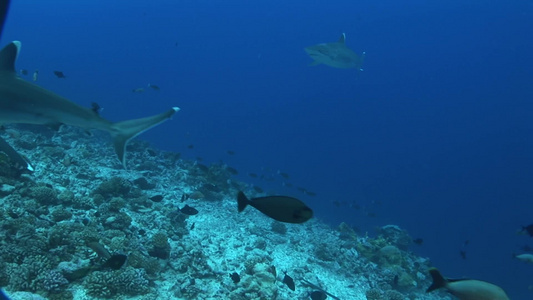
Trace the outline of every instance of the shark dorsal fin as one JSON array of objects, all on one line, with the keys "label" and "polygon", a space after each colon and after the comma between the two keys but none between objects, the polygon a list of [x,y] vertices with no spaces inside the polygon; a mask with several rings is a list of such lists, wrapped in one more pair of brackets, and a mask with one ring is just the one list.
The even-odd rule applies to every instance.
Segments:
[{"label": "shark dorsal fin", "polygon": [[342,33],[341,37],[339,38],[338,43],[346,44],[345,43],[345,33]]},{"label": "shark dorsal fin", "polygon": [[4,71],[15,72],[15,62],[16,60],[21,47],[21,43],[18,41],[13,41],[2,49],[0,52],[0,71]]}]

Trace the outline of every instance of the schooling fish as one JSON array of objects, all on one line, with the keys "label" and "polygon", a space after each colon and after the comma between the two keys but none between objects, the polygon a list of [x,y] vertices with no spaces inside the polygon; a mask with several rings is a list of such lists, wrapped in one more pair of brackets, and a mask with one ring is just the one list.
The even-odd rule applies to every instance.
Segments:
[{"label": "schooling fish", "polygon": [[180,209],[181,212],[187,215],[194,215],[198,214],[198,210],[190,206],[186,205],[184,207]]},{"label": "schooling fish", "polygon": [[445,288],[449,292],[460,300],[510,300],[503,289],[493,284],[484,281],[465,279],[453,280],[444,278],[436,268],[431,268],[429,271],[433,279],[433,282],[426,292],[430,292],[441,288]]},{"label": "schooling fish", "polygon": [[325,300],[327,297],[326,293],[322,291],[314,291],[310,294],[310,298],[313,300]]},{"label": "schooling fish", "polygon": [[240,281],[240,277],[238,273],[234,272],[235,273],[230,274],[230,277],[235,284],[239,283]]},{"label": "schooling fish", "polygon": [[249,205],[255,208],[264,214],[271,218],[281,222],[292,223],[303,223],[309,220],[313,215],[313,211],[301,201],[295,198],[284,196],[270,196],[248,199],[242,191],[239,191],[237,198],[238,204],[238,211],[241,212]]},{"label": "schooling fish", "polygon": [[295,291],[295,285],[294,280],[290,276],[285,273],[284,280],[283,278],[283,283],[287,285],[292,291]]},{"label": "schooling fish", "polygon": [[53,72],[57,78],[66,78],[66,77],[62,71],[53,71]]},{"label": "schooling fish", "polygon": [[162,195],[156,195],[149,198],[154,202],[161,202],[163,200],[164,196]]}]

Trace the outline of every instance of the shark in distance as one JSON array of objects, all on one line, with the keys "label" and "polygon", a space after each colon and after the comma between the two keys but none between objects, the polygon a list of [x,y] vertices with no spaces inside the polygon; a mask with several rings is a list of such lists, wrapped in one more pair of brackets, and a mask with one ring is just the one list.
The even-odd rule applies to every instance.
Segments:
[{"label": "shark in distance", "polygon": [[42,88],[19,77],[15,71],[15,62],[22,44],[18,41],[12,41],[0,51],[0,124],[19,123],[47,125],[57,126],[63,124],[79,127],[89,130],[94,129],[106,131],[112,135],[115,152],[122,164],[126,169],[126,146],[129,140],[168,119],[178,111],[179,107],[174,107],[162,113],[148,117],[118,122],[110,122],[99,115],[97,110],[83,107],[46,89]]},{"label": "shark in distance", "polygon": [[356,68],[362,71],[361,67],[365,56],[365,52],[360,56],[346,46],[345,41],[346,37],[344,32],[337,42],[327,43],[323,43],[303,48],[314,61],[309,65],[314,66],[321,64],[337,68]]}]

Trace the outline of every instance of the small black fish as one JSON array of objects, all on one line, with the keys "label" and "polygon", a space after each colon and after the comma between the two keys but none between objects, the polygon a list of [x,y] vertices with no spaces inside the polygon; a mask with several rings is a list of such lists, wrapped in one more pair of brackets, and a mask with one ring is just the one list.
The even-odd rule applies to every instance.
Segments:
[{"label": "small black fish", "polygon": [[263,193],[264,191],[263,189],[259,187],[254,185],[253,188],[257,193]]},{"label": "small black fish", "polygon": [[135,88],[137,89],[132,89],[132,92],[135,93],[142,93],[144,92],[144,88]]},{"label": "small black fish", "polygon": [[306,190],[305,194],[313,197],[317,195],[315,192],[307,191]]},{"label": "small black fish", "polygon": [[25,76],[28,75],[28,70],[24,69],[22,69],[21,68],[20,73]]},{"label": "small black fish", "polygon": [[234,155],[235,153],[235,152],[231,150],[227,150],[227,154],[230,155]]},{"label": "small black fish", "polygon": [[418,245],[422,245],[423,243],[423,239],[421,238],[417,238],[413,240],[414,243]]},{"label": "small black fish", "polygon": [[187,215],[194,215],[198,214],[198,210],[188,205],[185,205],[184,207],[180,209],[180,213],[181,212]]},{"label": "small black fish", "polygon": [[323,300],[327,299],[327,296],[325,292],[321,291],[313,291],[310,295],[311,300]]},{"label": "small black fish", "polygon": [[149,198],[154,202],[161,202],[163,200],[164,196],[162,195],[156,195]]},{"label": "small black fish", "polygon": [[523,232],[527,233],[530,237],[533,237],[533,224],[531,224],[527,226],[522,226],[522,228],[521,232]]},{"label": "small black fish", "polygon": [[462,259],[466,259],[466,251],[460,250],[460,252],[459,253]]},{"label": "small black fish", "polygon": [[240,277],[238,273],[234,272],[235,273],[230,274],[230,277],[236,285],[238,283],[240,282]]},{"label": "small black fish", "polygon": [[57,78],[66,78],[66,77],[62,71],[53,71],[53,72]]},{"label": "small black fish", "polygon": [[190,228],[190,230],[193,230],[195,226],[195,222],[194,224],[193,222]]},{"label": "small black fish", "polygon": [[123,266],[127,259],[127,256],[123,254],[113,254],[102,266],[102,268],[110,268],[114,270],[118,270]]},{"label": "small black fish", "polygon": [[292,291],[295,291],[295,285],[294,281],[290,276],[285,273],[284,280],[283,278],[283,283],[287,285]]},{"label": "small black fish", "polygon": [[188,149],[192,149],[195,147],[193,146],[195,145],[191,144],[187,146]]},{"label": "small black fish", "polygon": [[150,84],[148,84],[148,87],[152,88],[154,90],[159,91],[160,89],[160,87],[156,85]]},{"label": "small black fish", "polygon": [[239,191],[237,199],[238,203],[238,211],[241,212],[249,205],[255,208],[272,219],[283,222],[290,223],[303,223],[309,220],[313,215],[313,211],[304,203],[296,198],[284,196],[270,196],[248,199],[242,191]]},{"label": "small black fish", "polygon": [[99,114],[103,109],[98,103],[94,102],[92,102],[91,105],[91,109],[96,115],[100,115]]},{"label": "small black fish", "polygon": [[255,173],[249,173],[248,175],[253,178],[257,178],[259,176]]}]

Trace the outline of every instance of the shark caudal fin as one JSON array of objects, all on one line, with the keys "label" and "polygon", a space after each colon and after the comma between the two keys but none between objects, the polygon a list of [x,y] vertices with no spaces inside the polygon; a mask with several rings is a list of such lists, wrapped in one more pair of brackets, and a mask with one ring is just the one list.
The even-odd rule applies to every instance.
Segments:
[{"label": "shark caudal fin", "polygon": [[126,150],[126,146],[129,140],[149,129],[157,125],[170,118],[175,113],[180,110],[178,107],[173,107],[172,109],[160,114],[148,117],[114,123],[112,126],[113,131],[111,133],[114,140],[114,148],[117,155],[126,170],[126,161],[125,156]]},{"label": "shark caudal fin", "polygon": [[448,282],[441,274],[438,269],[434,268],[429,268],[429,272],[432,277],[433,281],[432,283],[426,291],[426,292],[430,292],[444,287],[448,284]]},{"label": "shark caudal fin", "polygon": [[250,201],[242,191],[239,191],[238,194],[237,198],[238,204],[238,211],[241,212],[245,209],[249,202]]}]

